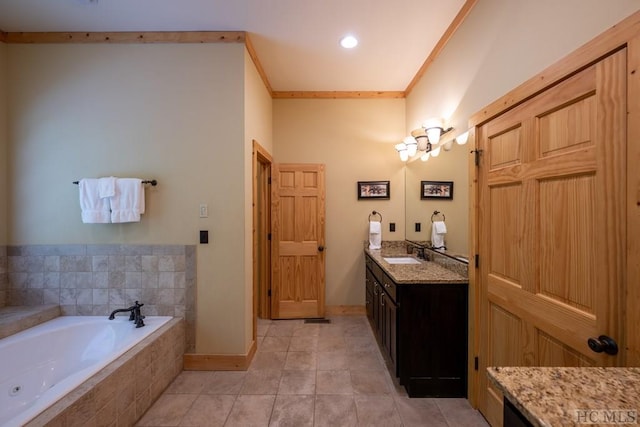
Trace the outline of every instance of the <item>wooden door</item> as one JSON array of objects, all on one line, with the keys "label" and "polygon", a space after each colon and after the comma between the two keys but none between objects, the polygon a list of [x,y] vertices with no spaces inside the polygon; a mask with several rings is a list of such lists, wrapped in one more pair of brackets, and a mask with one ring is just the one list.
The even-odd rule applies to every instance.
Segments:
[{"label": "wooden door", "polygon": [[502,425],[502,395],[487,381],[486,366],[607,366],[620,364],[619,356],[593,352],[586,343],[589,338],[607,335],[615,339],[622,350],[620,302],[624,281],[625,248],[626,52],[622,49],[478,128],[478,148],[482,151],[479,174],[480,336],[480,409],[492,425]]},{"label": "wooden door", "polygon": [[272,173],[272,304],[272,318],[277,319],[306,318],[324,318],[325,284],[325,204],[324,165],[310,164],[275,164]]}]

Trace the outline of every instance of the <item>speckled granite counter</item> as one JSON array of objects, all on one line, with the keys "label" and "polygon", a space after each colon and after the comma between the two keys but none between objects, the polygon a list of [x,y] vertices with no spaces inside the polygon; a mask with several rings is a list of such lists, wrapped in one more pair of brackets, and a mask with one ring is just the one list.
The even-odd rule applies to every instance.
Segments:
[{"label": "speckled granite counter", "polygon": [[406,251],[406,242],[383,242],[382,249],[378,250],[372,250],[365,246],[365,253],[371,256],[374,260],[397,284],[440,283],[468,283],[468,278],[460,274],[450,270],[435,262],[420,260],[420,264],[391,264],[384,260],[384,257],[405,257],[410,256],[415,257],[415,255],[408,255]]},{"label": "speckled granite counter", "polygon": [[489,377],[511,403],[535,426],[568,426],[584,424],[597,425],[613,424],[614,419],[621,425],[623,420],[628,424],[640,424],[640,368],[605,368],[495,367],[488,369]]}]

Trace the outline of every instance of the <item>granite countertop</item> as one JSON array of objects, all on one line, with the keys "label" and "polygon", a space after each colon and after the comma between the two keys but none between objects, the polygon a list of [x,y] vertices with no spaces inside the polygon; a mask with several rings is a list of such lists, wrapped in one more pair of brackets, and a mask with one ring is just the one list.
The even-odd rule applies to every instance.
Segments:
[{"label": "granite countertop", "polygon": [[582,368],[560,367],[493,367],[487,369],[489,378],[503,393],[506,398],[535,426],[565,426],[585,424],[598,425],[615,424],[636,424],[640,422],[640,368],[622,368],[612,367],[608,368],[586,367]]},{"label": "granite countertop", "polygon": [[384,246],[379,250],[372,250],[366,247],[365,252],[370,255],[391,278],[398,284],[416,284],[425,283],[429,284],[458,283],[464,284],[468,283],[468,278],[441,265],[435,262],[420,260],[420,264],[391,264],[385,261],[384,257],[417,257],[406,253],[406,244],[402,243],[401,245],[391,246]]}]

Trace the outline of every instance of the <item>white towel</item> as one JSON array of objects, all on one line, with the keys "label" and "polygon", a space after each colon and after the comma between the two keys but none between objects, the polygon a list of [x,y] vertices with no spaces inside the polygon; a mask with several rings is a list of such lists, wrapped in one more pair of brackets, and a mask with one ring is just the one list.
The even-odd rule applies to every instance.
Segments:
[{"label": "white towel", "polygon": [[447,233],[447,229],[444,221],[435,221],[433,224],[435,225],[436,233],[441,234],[445,234]]},{"label": "white towel", "polygon": [[115,186],[116,178],[112,176],[108,177],[99,178],[99,197],[102,198],[115,197]]},{"label": "white towel", "polygon": [[79,182],[79,198],[81,210],[81,215],[83,223],[110,223],[110,203],[109,199],[102,199],[99,195],[99,179],[81,179]]},{"label": "white towel", "polygon": [[381,249],[381,243],[382,239],[381,232],[382,228],[381,226],[381,222],[375,221],[370,221],[369,225],[369,249],[375,250],[376,249]]},{"label": "white towel", "polygon": [[[432,248],[437,249],[445,249],[444,235],[446,234],[446,227],[443,221],[436,221],[432,223],[431,242]],[[439,230],[443,230],[443,232],[439,232]]]},{"label": "white towel", "polygon": [[136,222],[140,222],[140,214],[144,213],[145,209],[145,196],[144,187],[141,179],[133,178],[117,178],[115,185],[115,196],[111,198],[111,222],[115,223]]}]

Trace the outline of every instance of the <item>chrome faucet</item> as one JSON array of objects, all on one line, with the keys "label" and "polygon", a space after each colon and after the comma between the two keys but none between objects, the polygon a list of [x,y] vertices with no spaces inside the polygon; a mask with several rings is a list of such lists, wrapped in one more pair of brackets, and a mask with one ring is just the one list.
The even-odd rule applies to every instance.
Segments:
[{"label": "chrome faucet", "polygon": [[134,322],[137,328],[145,326],[143,320],[145,316],[141,314],[140,308],[145,304],[140,304],[136,300],[134,305],[128,308],[122,309],[117,309],[112,312],[109,316],[109,320],[115,320],[115,314],[121,312],[130,312],[129,320]]}]

